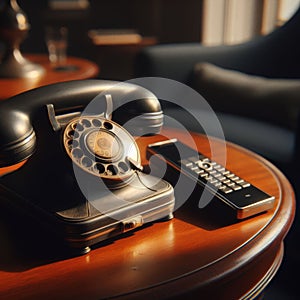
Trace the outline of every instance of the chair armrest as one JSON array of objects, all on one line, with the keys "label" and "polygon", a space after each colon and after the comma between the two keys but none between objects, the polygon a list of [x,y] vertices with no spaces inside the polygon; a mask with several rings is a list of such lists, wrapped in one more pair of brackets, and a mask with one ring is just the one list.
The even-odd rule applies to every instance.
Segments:
[{"label": "chair armrest", "polygon": [[297,128],[297,119],[299,114],[300,106],[299,96],[300,94],[300,79],[286,79],[268,78],[260,76],[247,75],[241,72],[221,68],[211,64],[205,63],[195,64],[193,80],[191,86],[203,96],[207,100],[214,110],[269,122],[294,130]]},{"label": "chair armrest", "polygon": [[197,43],[187,43],[185,44],[165,44],[152,46],[144,48],[137,56],[135,62],[135,73],[136,77],[142,77],[146,76],[157,77],[164,77],[188,84],[190,82],[193,70],[195,64],[202,61],[209,62],[217,65],[223,67],[238,69],[244,61],[243,56],[243,52],[239,50],[245,46],[223,46],[207,47]]}]

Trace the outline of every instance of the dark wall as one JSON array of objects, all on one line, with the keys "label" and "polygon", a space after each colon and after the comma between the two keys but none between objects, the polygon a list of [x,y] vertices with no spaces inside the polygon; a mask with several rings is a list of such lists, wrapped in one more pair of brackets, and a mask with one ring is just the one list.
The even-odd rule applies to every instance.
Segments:
[{"label": "dark wall", "polygon": [[48,6],[47,0],[41,0],[37,1],[33,0],[18,0],[18,3],[23,10],[26,14],[29,22],[31,26],[28,36],[24,41],[20,47],[25,50],[30,50],[27,52],[46,52],[46,48],[44,40],[44,14]]},{"label": "dark wall", "polygon": [[92,24],[96,27],[119,28],[121,27],[138,29],[143,36],[155,36],[162,43],[173,42],[200,41],[201,37],[201,30],[202,0],[125,0],[103,1],[91,0],[91,7],[96,8],[91,12]]},{"label": "dark wall", "polygon": [[[156,38],[158,43],[163,43],[200,42],[201,38],[201,28],[202,0],[112,0],[108,1],[94,0],[90,0],[90,6],[88,10],[70,11],[58,11],[50,10],[48,4],[48,0],[18,0],[18,3],[27,15],[31,25],[31,29],[28,36],[21,46],[22,52],[41,53],[47,53],[44,37],[45,27],[50,24],[59,24],[69,27],[69,38],[68,55],[76,56],[90,59],[102,65],[102,70],[101,74],[105,79],[107,75],[111,79],[124,79],[126,76],[119,77],[114,75],[115,71],[111,72],[106,72],[107,68],[112,70],[123,69],[120,66],[120,61],[124,61],[126,68],[130,65],[135,54],[139,49],[134,50],[130,49],[130,56],[126,52],[128,49],[116,46],[112,49],[105,49],[93,45],[87,34],[89,29],[108,28],[129,28],[138,30],[144,36],[151,36]],[[125,69],[125,73],[130,74]]]},{"label": "dark wall", "polygon": [[30,33],[22,47],[34,52],[46,51],[43,35],[45,26],[50,23],[60,23],[69,27],[70,31],[71,47],[70,51],[77,54],[83,52],[78,47],[82,48],[83,43],[82,38],[86,38],[87,29],[98,28],[131,28],[138,29],[142,35],[147,35],[156,36],[160,43],[177,42],[185,42],[200,41],[201,37],[201,23],[202,1],[196,0],[150,0],[146,1],[136,0],[114,0],[108,1],[90,0],[90,8],[85,11],[49,11],[47,0],[18,0],[18,3],[27,15],[32,26]]}]

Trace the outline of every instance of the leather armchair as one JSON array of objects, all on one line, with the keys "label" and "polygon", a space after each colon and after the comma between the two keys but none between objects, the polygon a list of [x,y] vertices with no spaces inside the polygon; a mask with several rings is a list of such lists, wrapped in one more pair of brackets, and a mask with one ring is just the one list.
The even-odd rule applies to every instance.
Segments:
[{"label": "leather armchair", "polygon": [[[221,122],[227,140],[232,141],[256,152],[270,160],[282,170],[294,184],[297,180],[300,154],[299,145],[300,132],[298,119],[300,103],[300,8],[288,22],[268,35],[256,38],[248,42],[236,45],[232,45],[208,47],[197,43],[175,44],[162,44],[144,48],[137,56],[135,63],[135,77],[162,77],[172,79],[187,84],[199,92],[215,110]],[[169,107],[164,107],[165,112],[172,114],[192,130],[196,130],[179,111]]]}]

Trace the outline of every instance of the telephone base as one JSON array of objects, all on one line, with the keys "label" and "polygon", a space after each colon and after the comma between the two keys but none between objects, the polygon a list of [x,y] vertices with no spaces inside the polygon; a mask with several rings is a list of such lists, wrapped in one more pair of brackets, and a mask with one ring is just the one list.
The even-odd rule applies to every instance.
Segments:
[{"label": "telephone base", "polygon": [[174,218],[174,214],[173,213],[169,213],[169,214],[161,219],[159,220],[162,221],[168,221]]},{"label": "telephone base", "polygon": [[85,248],[72,249],[72,253],[77,256],[78,254],[78,256],[87,254],[88,253],[92,250],[91,249],[90,247],[83,247]]},{"label": "telephone base", "polygon": [[[66,247],[70,249],[70,253],[81,255],[88,253],[91,249],[90,247],[99,244],[103,241],[120,235],[149,223],[157,221],[164,221],[172,219],[175,201],[173,187],[167,182],[160,179],[157,183],[157,178],[149,175],[139,174],[132,183],[124,188],[113,190],[108,193],[101,195],[94,201],[88,201],[83,199],[80,205],[74,206],[64,210],[53,211],[53,207],[49,206],[59,202],[63,203],[61,196],[54,200],[48,193],[41,198],[29,197],[13,191],[9,183],[16,184],[15,180],[0,185],[1,199],[14,209],[17,209],[23,216],[27,216],[33,219],[36,223],[41,225],[60,240]],[[81,216],[88,210],[88,214],[85,218]],[[112,208],[106,212],[108,204]]]}]

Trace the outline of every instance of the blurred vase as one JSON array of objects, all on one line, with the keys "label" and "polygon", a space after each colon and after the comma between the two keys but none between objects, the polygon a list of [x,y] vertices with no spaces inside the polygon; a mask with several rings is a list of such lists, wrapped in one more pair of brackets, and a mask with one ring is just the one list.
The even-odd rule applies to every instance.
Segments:
[{"label": "blurred vase", "polygon": [[33,63],[24,58],[20,50],[20,45],[27,36],[30,26],[26,15],[19,6],[16,0],[0,0],[0,41],[3,42],[5,49],[0,64],[0,77],[13,78],[35,78],[40,76],[44,73],[44,69],[39,65]]}]

